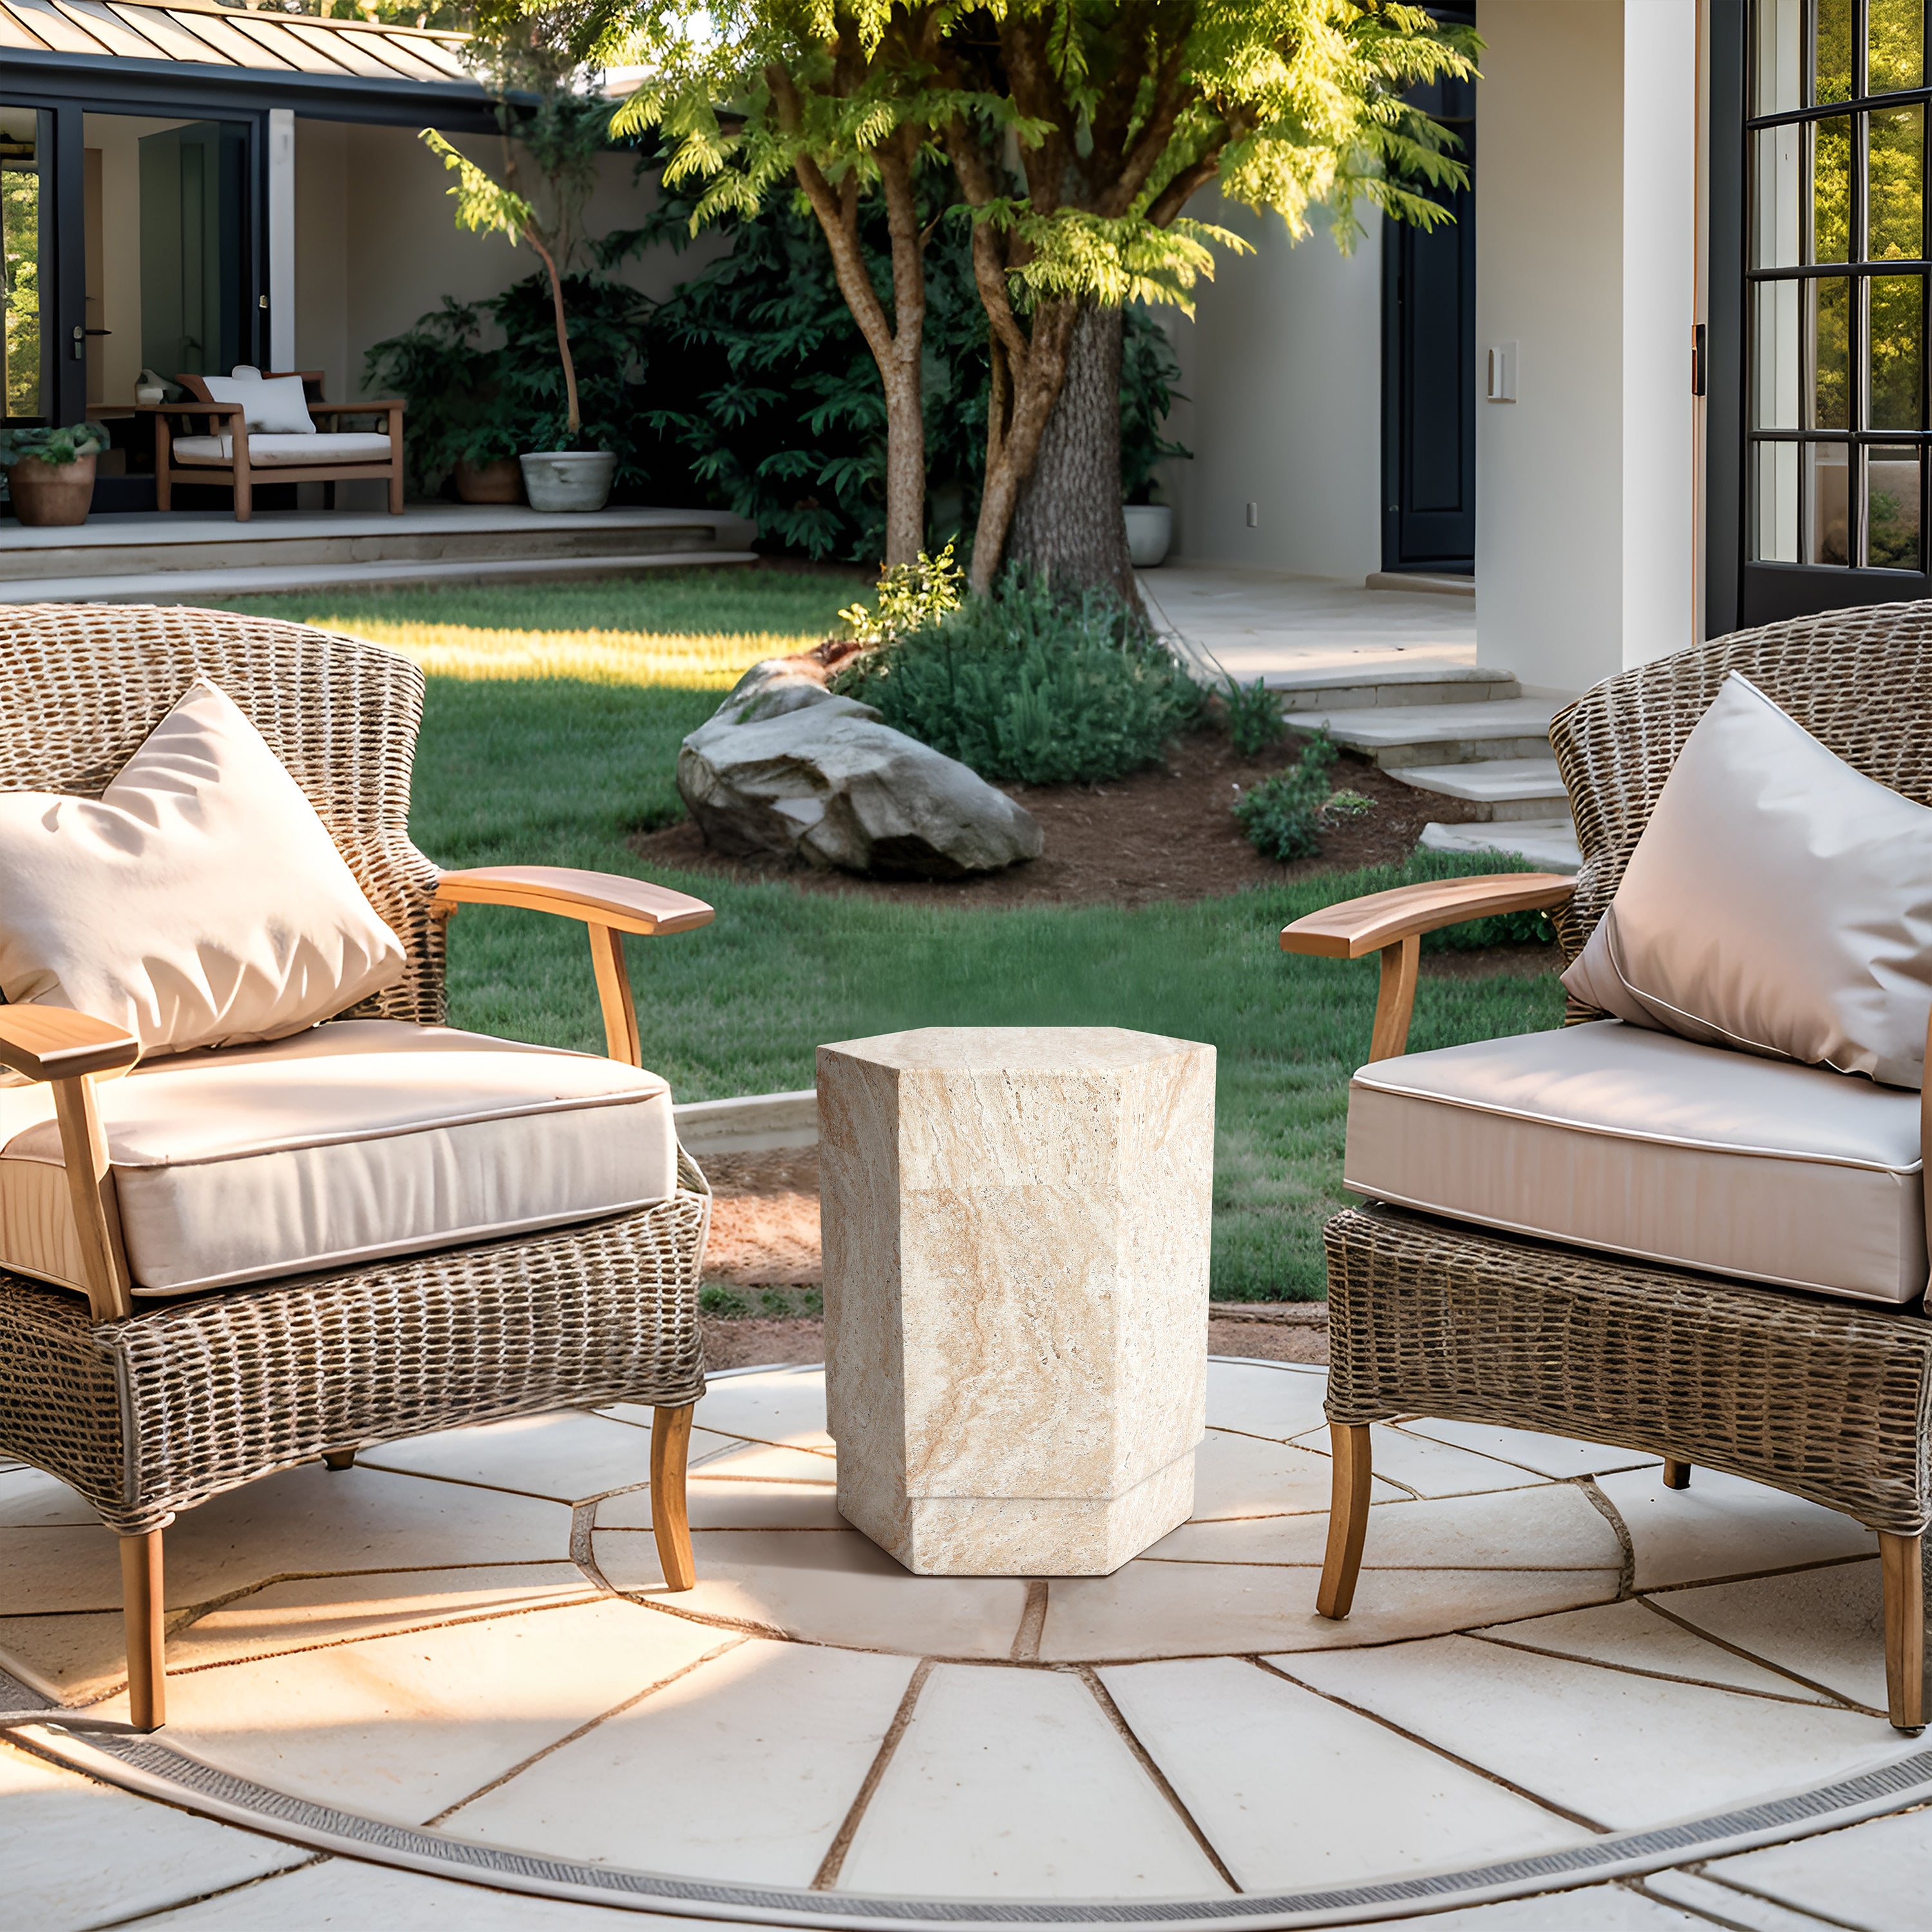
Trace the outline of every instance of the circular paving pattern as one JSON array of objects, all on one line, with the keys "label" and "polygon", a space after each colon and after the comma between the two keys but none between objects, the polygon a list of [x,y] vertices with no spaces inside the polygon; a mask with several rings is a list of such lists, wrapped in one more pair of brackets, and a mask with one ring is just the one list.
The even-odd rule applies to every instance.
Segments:
[{"label": "circular paving pattern", "polygon": [[[1781,1840],[1932,1796],[1932,1753],[1886,1726],[1874,1539],[1844,1517],[1702,1470],[1682,1492],[1631,1452],[1512,1431],[1421,1421],[1376,1431],[1377,1495],[1354,1614],[1340,1625],[1313,1614],[1328,1484],[1319,1370],[1216,1360],[1193,1520],[1111,1577],[1043,1580],[914,1579],[841,1521],[817,1370],[758,1370],[716,1378],[698,1412],[690,1492],[700,1586],[668,1596],[649,1530],[648,1412],[623,1408],[452,1432],[373,1451],[342,1474],[308,1466],[208,1503],[168,1533],[170,1725],[149,1740],[34,1726],[16,1738],[115,1784],[347,1856],[563,1898],[764,1923],[1343,1924],[1576,1885]],[[19,1469],[0,1474],[0,1662],[33,1700],[123,1714],[115,1541],[61,1484]]]}]

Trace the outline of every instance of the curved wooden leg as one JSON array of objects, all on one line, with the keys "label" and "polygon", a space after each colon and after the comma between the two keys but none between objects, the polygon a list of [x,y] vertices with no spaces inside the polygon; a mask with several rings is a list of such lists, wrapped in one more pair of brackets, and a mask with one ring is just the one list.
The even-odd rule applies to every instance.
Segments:
[{"label": "curved wooden leg", "polygon": [[687,1514],[686,1472],[694,1404],[674,1408],[658,1407],[654,1410],[651,1449],[651,1506],[654,1535],[666,1583],[670,1592],[680,1592],[694,1588],[696,1579]]},{"label": "curved wooden leg", "polygon": [[1372,1484],[1371,1432],[1367,1426],[1330,1425],[1332,1456],[1331,1504],[1327,1546],[1317,1601],[1318,1613],[1332,1620],[1346,1618],[1351,1609],[1364,1550]]},{"label": "curved wooden leg", "polygon": [[1880,1532],[1879,1538],[1882,1562],[1888,1713],[1891,1724],[1901,1730],[1916,1732],[1924,1726],[1923,1671],[1924,1640],[1922,1538]]},{"label": "curved wooden leg", "polygon": [[124,1600],[124,1618],[130,1699],[130,1720],[137,1730],[152,1731],[165,1723],[163,1531],[158,1529],[142,1534],[123,1534],[119,1538]]},{"label": "curved wooden leg", "polygon": [[1692,1466],[1689,1462],[1666,1457],[1664,1466],[1664,1481],[1666,1487],[1678,1491],[1690,1487]]}]

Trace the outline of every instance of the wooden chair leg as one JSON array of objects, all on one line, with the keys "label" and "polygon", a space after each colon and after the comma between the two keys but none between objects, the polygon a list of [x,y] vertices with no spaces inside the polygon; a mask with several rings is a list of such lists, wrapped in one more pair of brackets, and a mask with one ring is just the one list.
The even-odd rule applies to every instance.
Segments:
[{"label": "wooden chair leg", "polygon": [[329,1471],[337,1472],[345,1472],[353,1467],[357,1451],[353,1448],[323,1451],[321,1460]]},{"label": "wooden chair leg", "polygon": [[695,1586],[695,1570],[688,1520],[686,1474],[694,1404],[674,1408],[657,1407],[654,1411],[651,1448],[651,1508],[654,1535],[666,1584],[673,1592],[685,1592]]},{"label": "wooden chair leg", "polygon": [[1666,1457],[1664,1466],[1664,1480],[1666,1487],[1679,1491],[1690,1487],[1692,1466],[1690,1462]]},{"label": "wooden chair leg", "polygon": [[1351,1609],[1363,1555],[1372,1486],[1372,1448],[1369,1426],[1331,1424],[1331,1508],[1324,1566],[1318,1594],[1317,1610],[1323,1617],[1338,1620],[1346,1617]]},{"label": "wooden chair leg", "polygon": [[1891,1724],[1900,1730],[1916,1732],[1924,1726],[1923,1664],[1925,1640],[1922,1538],[1880,1532],[1879,1536],[1882,1562],[1888,1714]]},{"label": "wooden chair leg", "polygon": [[164,1611],[163,1532],[158,1529],[143,1534],[122,1535],[119,1538],[124,1602],[124,1618],[131,1724],[139,1730],[152,1731],[165,1723]]}]

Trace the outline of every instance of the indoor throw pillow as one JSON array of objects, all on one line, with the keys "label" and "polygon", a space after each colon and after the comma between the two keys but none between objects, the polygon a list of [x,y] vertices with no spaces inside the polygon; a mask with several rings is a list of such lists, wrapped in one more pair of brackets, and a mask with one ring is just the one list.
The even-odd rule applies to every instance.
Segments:
[{"label": "indoor throw pillow", "polygon": [[1732,673],[1682,748],[1608,910],[1562,981],[1579,1000],[1639,1025],[1918,1088],[1922,1085],[1928,1013],[1932,1012],[1932,812],[1846,765],[1741,674]]},{"label": "indoor throw pillow", "polygon": [[308,800],[241,710],[212,683],[199,680],[138,748],[99,800],[44,793],[0,794],[0,990],[9,1003],[40,1002],[77,1010],[124,1028],[151,1053],[283,1037],[338,1013],[400,979],[403,948],[361,890]]}]

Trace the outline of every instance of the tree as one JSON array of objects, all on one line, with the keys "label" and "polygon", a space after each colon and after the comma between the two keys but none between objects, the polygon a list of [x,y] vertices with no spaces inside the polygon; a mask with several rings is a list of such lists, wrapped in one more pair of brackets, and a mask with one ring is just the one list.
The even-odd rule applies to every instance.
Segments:
[{"label": "tree", "polygon": [[[597,158],[607,146],[611,112],[608,102],[584,86],[572,62],[513,24],[493,43],[485,41],[483,64],[494,89],[502,140],[503,180],[496,180],[433,129],[422,130],[421,138],[458,178],[452,189],[458,225],[476,232],[502,234],[514,247],[520,239],[529,242],[547,274],[566,392],[567,443],[574,448],[581,433],[581,413],[564,296],[563,280],[584,238],[583,219],[595,183]],[[540,178],[542,206],[520,191],[525,158]]]},{"label": "tree", "polygon": [[[920,396],[926,242],[944,212],[921,202],[914,182],[922,148],[940,147],[955,172],[995,362],[986,478],[971,568],[976,586],[990,584],[1014,535],[1026,556],[1075,581],[1126,581],[1119,501],[1118,402],[1120,304],[1132,299],[1189,306],[1196,282],[1238,238],[1184,214],[1190,198],[1212,183],[1227,200],[1277,213],[1299,241],[1320,208],[1344,248],[1358,235],[1358,202],[1427,226],[1448,218],[1426,190],[1462,182],[1446,131],[1402,98],[1418,81],[1473,72],[1474,35],[1396,0],[994,0],[978,6],[886,0],[724,0],[700,12],[676,0],[594,0],[574,50],[641,66],[648,77],[615,118],[621,132],[660,126],[671,147],[666,181],[704,180],[693,223],[727,209],[748,213],[768,184],[790,172],[827,238],[840,287],[882,374],[888,418],[886,562],[910,561],[921,536],[923,454]],[[857,242],[860,202],[883,196],[892,244],[886,285],[874,280]]]},{"label": "tree", "polygon": [[[649,76],[616,114],[613,130],[630,136],[660,126],[672,148],[663,177],[669,189],[692,178],[705,182],[691,219],[693,229],[725,214],[752,216],[770,184],[790,174],[824,235],[839,290],[880,374],[886,417],[885,562],[914,562],[923,539],[925,474],[922,367],[926,312],[923,250],[946,204],[921,194],[920,160],[937,124],[957,110],[931,89],[936,54],[956,10],[951,4],[900,4],[895,0],[727,0],[700,13],[674,0],[612,0],[584,49],[644,66]],[[889,246],[886,275],[876,278],[861,240],[861,203],[874,194],[884,202]]]},{"label": "tree", "polygon": [[974,581],[988,582],[1011,539],[1024,561],[1076,581],[1130,584],[1119,500],[1118,403],[1121,304],[1131,298],[1189,308],[1196,281],[1212,272],[1214,248],[1244,248],[1234,236],[1186,218],[1188,202],[1211,184],[1226,200],[1280,215],[1294,242],[1306,237],[1318,208],[1345,250],[1360,234],[1358,202],[1426,226],[1449,218],[1426,190],[1461,184],[1465,171],[1446,152],[1452,136],[1402,97],[1438,73],[1472,74],[1474,35],[1389,0],[1004,0],[963,20],[944,41],[939,76],[955,102],[999,101],[994,114],[965,104],[940,131],[974,220],[975,272],[992,327],[999,402],[989,425],[986,488],[975,543]]}]

